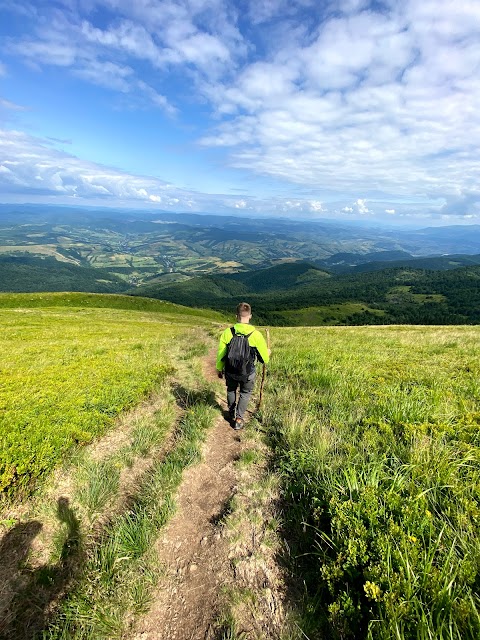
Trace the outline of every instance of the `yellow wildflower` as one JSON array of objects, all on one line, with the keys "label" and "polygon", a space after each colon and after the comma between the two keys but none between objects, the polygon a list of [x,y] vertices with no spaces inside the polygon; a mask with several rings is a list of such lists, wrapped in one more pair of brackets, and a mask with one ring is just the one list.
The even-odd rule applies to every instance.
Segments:
[{"label": "yellow wildflower", "polygon": [[363,587],[366,595],[369,600],[380,601],[382,594],[380,587],[374,583],[367,580]]}]

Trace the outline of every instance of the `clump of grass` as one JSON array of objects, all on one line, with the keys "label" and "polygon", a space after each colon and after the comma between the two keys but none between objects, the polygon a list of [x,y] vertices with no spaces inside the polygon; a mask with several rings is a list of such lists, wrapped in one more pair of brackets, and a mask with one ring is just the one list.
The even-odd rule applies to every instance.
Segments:
[{"label": "clump of grass", "polygon": [[252,448],[253,449],[248,449],[241,452],[238,462],[242,465],[247,466],[254,464],[258,462],[260,458],[260,454],[257,450]]},{"label": "clump of grass", "polygon": [[114,460],[108,459],[100,461],[93,461],[87,460],[82,466],[77,473],[76,480],[77,491],[76,499],[87,511],[90,517],[96,512],[102,511],[106,505],[117,493],[119,487],[120,467]]}]

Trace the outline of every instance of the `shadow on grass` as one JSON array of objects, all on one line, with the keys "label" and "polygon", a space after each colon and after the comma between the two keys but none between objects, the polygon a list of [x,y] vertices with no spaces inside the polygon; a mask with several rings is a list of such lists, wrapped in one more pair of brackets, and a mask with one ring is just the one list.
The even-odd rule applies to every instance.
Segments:
[{"label": "shadow on grass", "polygon": [[198,404],[205,404],[213,407],[220,411],[221,409],[215,396],[215,392],[211,389],[206,388],[206,389],[195,390],[189,389],[177,383],[172,386],[172,390],[176,400],[177,404],[182,410],[186,410]]},{"label": "shadow on grass", "polygon": [[[290,446],[284,439],[284,429],[280,419],[272,419],[267,426],[261,420],[263,416],[259,413],[256,420],[271,453],[267,465],[268,473],[283,475],[281,491],[275,502],[275,511],[281,515],[281,524],[278,533],[284,544],[275,557],[276,563],[284,569],[285,583],[285,598],[296,625],[295,638],[305,638],[312,640],[338,639],[342,637],[335,633],[328,622],[328,613],[329,595],[321,586],[323,582],[320,577],[315,529],[311,516],[311,500],[308,483],[300,476],[286,466],[285,453]],[[329,523],[325,520],[325,529],[329,529]],[[358,638],[364,637],[359,632]]]},{"label": "shadow on grass", "polygon": [[57,519],[66,525],[67,534],[60,553],[60,560],[54,564],[46,564],[32,569],[28,564],[28,558],[33,541],[42,529],[42,524],[36,520],[18,524],[8,531],[0,542],[0,639],[5,640],[30,640],[48,626],[56,605],[71,583],[81,570],[83,565],[83,557],[81,543],[79,522],[67,498],[60,497],[57,503]]}]

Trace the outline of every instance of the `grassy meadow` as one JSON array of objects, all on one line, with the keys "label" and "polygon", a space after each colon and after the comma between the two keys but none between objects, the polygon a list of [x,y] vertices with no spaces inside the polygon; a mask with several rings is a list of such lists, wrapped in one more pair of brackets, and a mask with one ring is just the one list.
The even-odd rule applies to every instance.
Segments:
[{"label": "grassy meadow", "polygon": [[303,618],[299,624],[309,638],[367,639],[474,639],[480,637],[480,540],[478,533],[480,514],[480,328],[474,327],[348,327],[272,329],[272,358],[261,420],[273,449],[273,462],[283,477],[284,516],[297,564],[296,570],[305,586]]},{"label": "grassy meadow", "polygon": [[29,491],[38,479],[49,473],[76,445],[88,443],[112,426],[117,415],[135,404],[174,370],[175,360],[195,342],[195,327],[209,322],[199,312],[156,301],[140,301],[124,296],[106,296],[83,294],[40,294],[0,295],[0,348],[2,355],[0,376],[0,492],[10,497]]}]

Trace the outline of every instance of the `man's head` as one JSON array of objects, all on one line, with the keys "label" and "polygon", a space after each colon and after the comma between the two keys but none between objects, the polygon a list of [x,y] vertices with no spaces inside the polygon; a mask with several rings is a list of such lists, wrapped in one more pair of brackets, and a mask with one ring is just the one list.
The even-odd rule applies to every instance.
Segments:
[{"label": "man's head", "polygon": [[252,316],[251,307],[248,303],[242,302],[237,305],[236,313],[238,321],[244,323],[248,323]]}]

